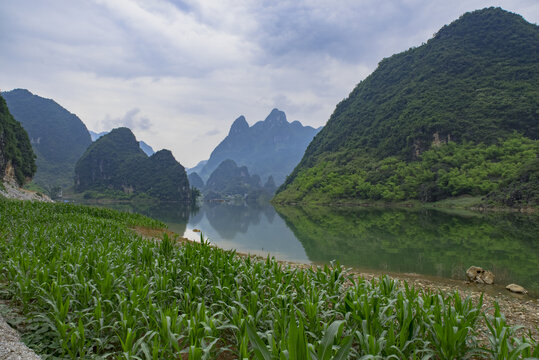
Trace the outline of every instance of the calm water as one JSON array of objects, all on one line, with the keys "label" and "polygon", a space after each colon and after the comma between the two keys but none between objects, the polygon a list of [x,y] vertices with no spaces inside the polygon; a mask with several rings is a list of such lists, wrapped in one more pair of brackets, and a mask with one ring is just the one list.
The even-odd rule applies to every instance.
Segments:
[{"label": "calm water", "polygon": [[224,204],[204,204],[199,210],[190,211],[175,204],[165,204],[149,208],[133,208],[125,205],[119,207],[126,210],[139,212],[166,222],[172,230],[189,238],[196,239],[200,236],[194,229],[200,229],[206,238],[219,247],[262,255],[270,254],[281,260],[301,262],[327,263],[336,259],[343,265],[365,270],[423,274],[463,280],[465,271],[470,265],[481,266],[494,272],[497,283],[504,284],[514,282],[524,286],[535,294],[539,294],[539,215],[488,213],[454,212],[423,209],[419,210],[366,208],[291,207],[255,206]]}]

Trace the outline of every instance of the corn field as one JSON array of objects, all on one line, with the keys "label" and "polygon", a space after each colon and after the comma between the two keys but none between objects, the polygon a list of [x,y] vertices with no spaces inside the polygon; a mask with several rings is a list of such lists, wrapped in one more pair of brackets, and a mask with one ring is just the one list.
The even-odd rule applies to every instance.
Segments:
[{"label": "corn field", "polygon": [[[351,279],[339,265],[310,269],[296,269],[281,264],[271,258],[260,260],[215,248],[207,242],[179,244],[164,233],[161,241],[151,241],[136,234],[131,228],[137,226],[159,229],[166,227],[162,223],[139,215],[81,206],[0,200],[0,295],[20,310],[26,319],[25,341],[45,359],[258,359],[262,360],[397,359],[519,359],[539,356],[537,340],[528,335],[518,337],[497,308],[492,317],[481,312],[481,303],[461,298],[458,293],[449,294],[425,292],[387,278],[370,281]],[[478,322],[484,318],[489,331],[489,346],[480,346],[477,339]]]}]

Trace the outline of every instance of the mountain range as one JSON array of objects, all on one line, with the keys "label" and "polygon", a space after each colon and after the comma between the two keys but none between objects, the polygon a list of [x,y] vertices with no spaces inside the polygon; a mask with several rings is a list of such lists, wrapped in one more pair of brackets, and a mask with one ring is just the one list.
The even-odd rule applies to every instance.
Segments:
[{"label": "mountain range", "polygon": [[76,115],[71,113],[53,100],[44,98],[33,94],[29,91],[24,89],[16,89],[2,94],[13,117],[20,122],[28,134],[36,159],[37,170],[33,180],[36,184],[46,189],[50,189],[59,186],[63,188],[71,187],[73,183],[74,168],[77,161],[91,143],[90,133],[84,124]]},{"label": "mountain range", "polygon": [[207,162],[201,168],[193,169],[206,181],[217,167],[225,160],[232,160],[239,166],[247,166],[250,172],[259,176],[264,182],[271,175],[276,184],[281,184],[301,158],[308,144],[320,129],[315,129],[309,126],[304,126],[298,121],[288,122],[285,113],[274,108],[264,121],[259,121],[250,127],[244,116],[238,117],[233,123],[228,134],[222,142],[215,148]]}]

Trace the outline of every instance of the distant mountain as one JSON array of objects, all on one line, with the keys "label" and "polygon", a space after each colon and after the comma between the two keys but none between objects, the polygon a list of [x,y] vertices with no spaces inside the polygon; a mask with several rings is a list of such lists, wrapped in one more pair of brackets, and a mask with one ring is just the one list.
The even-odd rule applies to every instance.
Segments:
[{"label": "distant mountain", "polygon": [[186,169],[187,173],[190,174],[195,172],[199,173],[206,164],[209,161],[207,160],[202,160],[204,161],[200,161],[196,166],[192,168]]},{"label": "distant mountain", "polygon": [[195,172],[188,174],[188,178],[190,186],[198,189],[201,190],[204,188],[204,183],[201,177]]},{"label": "distant mountain", "polygon": [[[146,155],[150,156],[154,154],[155,152],[152,147],[147,144],[143,141],[139,141],[139,147],[143,150]],[[92,141],[93,142],[100,138],[101,137],[109,133],[109,131],[105,131],[98,133],[94,132],[90,130],[90,133]]]},{"label": "distant mountain", "polygon": [[139,144],[131,131],[127,128],[117,128],[100,138],[90,146],[76,164],[75,171],[75,191],[80,192],[91,190],[104,193],[108,190],[120,191],[129,194],[139,194],[143,193],[159,200],[189,202],[191,198],[190,187],[184,167],[175,160],[171,152],[167,150],[162,150],[149,157],[140,149]]},{"label": "distant mountain", "polygon": [[308,126],[304,126],[298,121],[288,122],[285,113],[277,109],[273,109],[266,119],[258,122],[250,127],[243,115],[234,121],[226,138],[215,148],[207,162],[200,171],[196,170],[203,179],[208,179],[211,173],[225,160],[230,159],[235,161],[240,166],[247,166],[250,171],[265,180],[270,176],[273,176],[275,183],[279,185],[298,163],[311,140],[319,130]]},{"label": "distant mountain", "polygon": [[139,147],[144,151],[146,155],[150,156],[154,154],[155,152],[152,147],[143,141],[139,141]]},{"label": "distant mountain", "polygon": [[13,118],[3,97],[0,95],[0,186],[3,180],[6,175],[14,178],[21,187],[27,180],[33,176],[36,170],[35,160],[35,156],[32,149],[28,135],[20,123]]},{"label": "distant mountain", "polygon": [[[413,199],[432,201],[465,194],[477,196],[499,191],[505,183],[508,188],[539,192],[538,187],[519,184],[538,178],[529,171],[537,171],[536,163],[539,150],[539,27],[524,20],[521,16],[496,8],[489,8],[465,14],[437,32],[427,43],[382,60],[375,71],[356,86],[347,99],[339,103],[323,130],[316,136],[308,147],[302,160],[278,191],[275,202],[356,202],[362,199],[393,201]],[[538,196],[516,196],[531,199]],[[522,167],[530,170],[522,173]]]},{"label": "distant mountain", "polygon": [[71,113],[51,99],[42,98],[24,89],[17,89],[2,93],[10,110],[16,120],[20,122],[29,135],[32,147],[37,157],[36,159],[37,171],[33,180],[37,184],[47,189],[57,186],[65,188],[73,185],[74,167],[76,162],[91,143],[91,137],[85,125],[76,115]]},{"label": "distant mountain", "polygon": [[224,195],[244,195],[253,189],[258,189],[262,187],[261,181],[259,175],[250,175],[246,166],[238,167],[235,161],[229,159],[224,161],[223,161],[211,175],[206,183],[205,192],[212,192]]},{"label": "distant mountain", "polygon": [[91,130],[89,130],[89,131],[91,138],[92,142],[96,141],[96,140],[105,135],[109,133],[109,131],[105,131],[97,133]]}]

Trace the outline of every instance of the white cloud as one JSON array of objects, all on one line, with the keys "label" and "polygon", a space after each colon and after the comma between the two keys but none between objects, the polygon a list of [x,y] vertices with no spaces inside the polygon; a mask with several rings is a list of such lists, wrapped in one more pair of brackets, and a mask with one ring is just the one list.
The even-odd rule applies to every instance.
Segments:
[{"label": "white cloud", "polygon": [[169,148],[183,165],[192,166],[206,158],[227,133],[232,121],[243,114],[250,124],[263,119],[274,106],[285,111],[289,119],[317,127],[325,123],[339,101],[346,97],[357,83],[373,71],[381,59],[426,41],[442,26],[454,20],[464,12],[488,6],[499,6],[521,14],[529,21],[537,23],[539,19],[539,3],[532,0],[496,1],[474,0],[445,1],[409,0],[286,0],[282,1],[220,0],[82,0],[78,1],[62,0],[19,0],[0,2],[0,46],[4,54],[0,59],[0,89],[5,90],[20,87],[42,96],[52,98],[82,119],[90,129],[99,131],[122,125],[132,126],[138,139],[152,144],[156,149]]},{"label": "white cloud", "polygon": [[140,130],[143,131],[149,131],[152,125],[150,119],[140,114],[140,109],[136,108],[132,108],[134,109],[128,110],[122,117],[112,118],[108,113],[102,123],[102,128],[106,128],[110,129],[118,127],[127,127],[134,131]]}]

